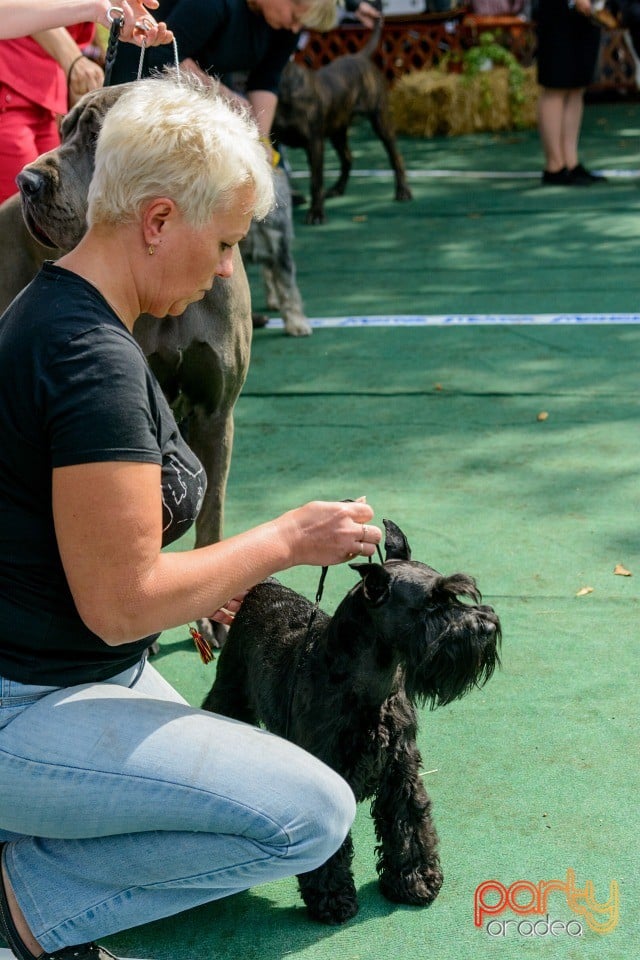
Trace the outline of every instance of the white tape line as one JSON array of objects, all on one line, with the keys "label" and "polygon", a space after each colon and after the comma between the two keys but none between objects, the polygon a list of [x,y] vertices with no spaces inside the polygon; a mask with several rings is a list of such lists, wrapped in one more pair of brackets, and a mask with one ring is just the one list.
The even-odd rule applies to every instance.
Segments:
[{"label": "white tape line", "polygon": [[[541,170],[529,171],[510,171],[435,169],[407,169],[408,179],[441,179],[446,178],[488,180],[519,180],[532,179],[540,181],[541,175]],[[610,179],[635,179],[640,178],[640,169],[600,169],[593,172],[600,173]],[[395,176],[393,170],[377,169],[351,170],[350,178],[379,178],[390,179]],[[291,178],[301,178],[308,177],[308,171],[302,170],[297,170],[290,173]],[[336,169],[325,169],[325,174],[328,179],[338,176],[340,171]]]},{"label": "white tape line", "polygon": [[[396,327],[444,326],[523,325],[551,326],[556,325],[587,325],[608,324],[612,325],[633,324],[640,324],[640,314],[588,314],[526,314],[504,315],[495,314],[483,315],[392,315],[354,316],[319,318],[310,318],[309,322],[313,328]],[[283,326],[282,318],[269,318],[269,327],[278,328]]]}]

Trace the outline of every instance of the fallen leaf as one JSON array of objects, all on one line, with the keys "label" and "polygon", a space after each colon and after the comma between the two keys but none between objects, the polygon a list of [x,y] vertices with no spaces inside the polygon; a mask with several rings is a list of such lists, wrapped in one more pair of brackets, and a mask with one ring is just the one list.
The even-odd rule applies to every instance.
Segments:
[{"label": "fallen leaf", "polygon": [[613,571],[614,575],[629,577],[633,574],[620,563],[617,563]]},{"label": "fallen leaf", "polygon": [[367,222],[367,218],[368,219],[366,215],[354,215],[351,220],[355,223]]},{"label": "fallen leaf", "polygon": [[576,597],[586,596],[594,591],[594,588],[590,586],[584,586],[576,593]]},{"label": "fallen leaf", "polygon": [[442,391],[443,389],[442,384],[438,383],[434,384],[434,390],[438,391]]},{"label": "fallen leaf", "polygon": [[542,411],[537,414],[537,418],[535,418],[539,421],[545,421],[547,420],[549,416],[548,412],[544,411]]}]

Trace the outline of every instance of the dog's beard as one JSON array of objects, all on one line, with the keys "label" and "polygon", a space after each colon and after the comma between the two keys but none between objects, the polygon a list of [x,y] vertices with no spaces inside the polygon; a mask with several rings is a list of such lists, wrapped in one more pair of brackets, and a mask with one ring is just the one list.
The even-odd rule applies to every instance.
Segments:
[{"label": "dog's beard", "polygon": [[500,623],[491,608],[485,608],[480,616],[476,610],[463,611],[454,618],[435,618],[423,623],[425,634],[419,642],[424,653],[418,665],[408,670],[405,680],[406,692],[411,700],[423,705],[428,704],[431,709],[448,704],[462,697],[475,687],[480,688],[489,680],[500,663],[499,650],[501,636]]}]

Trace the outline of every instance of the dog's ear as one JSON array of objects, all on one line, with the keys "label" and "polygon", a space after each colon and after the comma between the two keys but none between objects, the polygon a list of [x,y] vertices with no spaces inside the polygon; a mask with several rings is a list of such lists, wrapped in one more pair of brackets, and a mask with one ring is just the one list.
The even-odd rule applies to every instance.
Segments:
[{"label": "dog's ear", "polygon": [[440,578],[437,585],[437,589],[447,595],[450,599],[455,600],[461,597],[465,597],[471,600],[477,605],[481,602],[482,596],[473,577],[463,573],[455,573],[449,576]]},{"label": "dog's ear", "polygon": [[385,528],[385,560],[393,559],[406,560],[411,560],[411,550],[408,542],[405,536],[398,526],[392,521],[387,519],[383,519],[383,523]]},{"label": "dog's ear", "polygon": [[358,572],[363,581],[363,589],[365,598],[375,607],[385,601],[388,597],[390,592],[389,585],[391,577],[387,570],[382,566],[376,563],[360,563],[348,565],[357,572]]}]

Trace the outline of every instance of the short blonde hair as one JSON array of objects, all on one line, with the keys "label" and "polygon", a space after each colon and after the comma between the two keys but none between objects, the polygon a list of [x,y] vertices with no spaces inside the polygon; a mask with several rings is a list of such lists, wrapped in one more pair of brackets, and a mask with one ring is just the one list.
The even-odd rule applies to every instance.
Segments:
[{"label": "short blonde hair", "polygon": [[307,7],[305,13],[301,16],[300,21],[307,29],[315,30],[321,32],[325,32],[336,26],[337,20],[337,4],[336,0],[294,0]]},{"label": "short blonde hair", "polygon": [[227,205],[241,186],[249,184],[255,189],[255,208],[249,212],[257,219],[263,219],[274,204],[273,173],[256,126],[248,111],[227,101],[220,95],[216,84],[207,84],[185,72],[179,78],[173,73],[130,83],[106,115],[97,141],[94,172],[88,194],[88,224],[131,222],[138,217],[145,202],[161,195],[173,199],[188,222],[196,228],[206,225],[216,209]]}]

